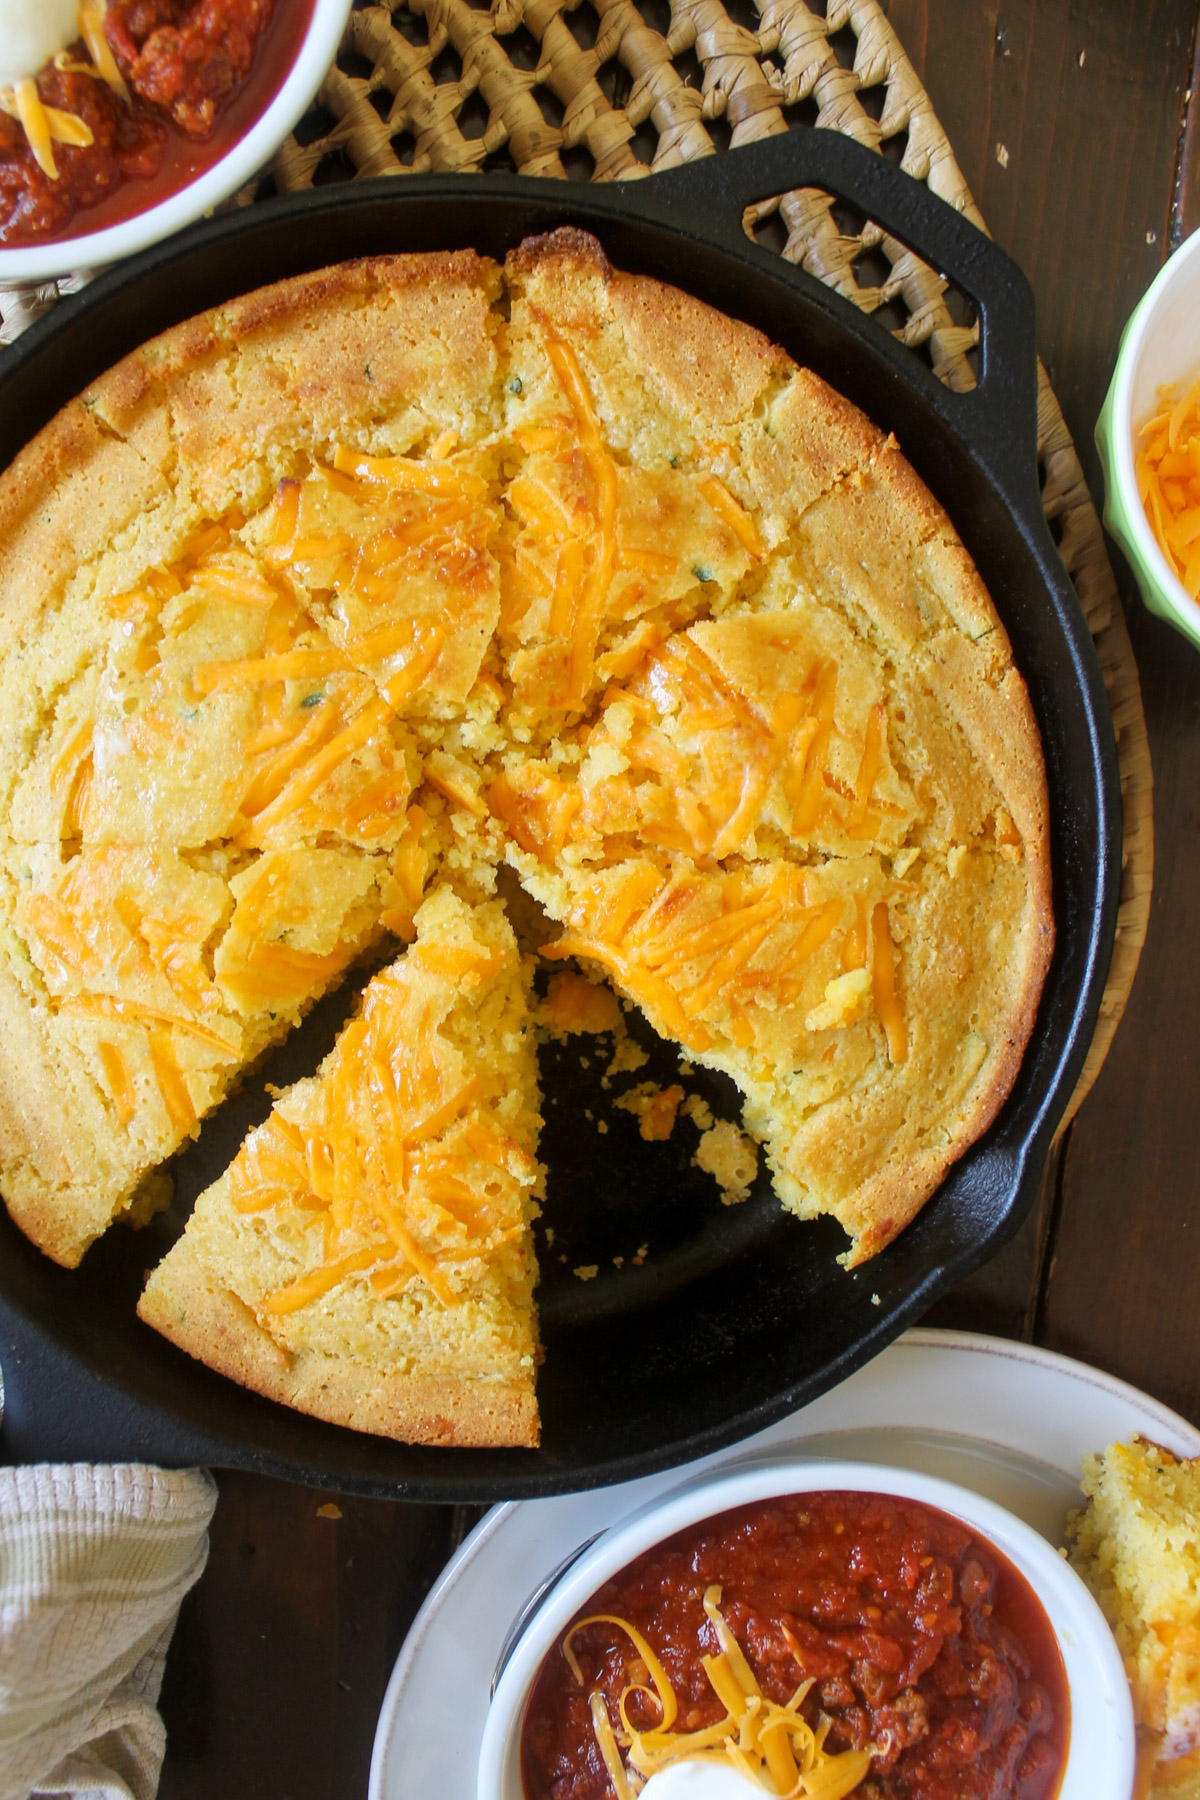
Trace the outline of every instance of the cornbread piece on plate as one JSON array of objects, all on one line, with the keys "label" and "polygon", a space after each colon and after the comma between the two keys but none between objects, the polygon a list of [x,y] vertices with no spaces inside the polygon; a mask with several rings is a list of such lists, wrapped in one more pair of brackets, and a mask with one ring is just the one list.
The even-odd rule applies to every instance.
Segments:
[{"label": "cornbread piece on plate", "polygon": [[1115,1443],[1103,1455],[1085,1457],[1081,1485],[1089,1501],[1069,1519],[1070,1557],[1096,1597],[1116,1635],[1131,1682],[1139,1731],[1139,1793],[1188,1800],[1200,1795],[1200,1459],[1182,1460],[1140,1437],[1127,1444]]},{"label": "cornbread piece on plate", "polygon": [[606,978],[689,1056],[732,1075],[786,1206],[840,1219],[855,1263],[885,1247],[991,1121],[1014,1081],[1053,946],[1045,778],[1031,706],[997,613],[953,527],[889,437],[759,333],[658,282],[612,270],[595,240],[567,229],[516,249],[503,269],[471,253],[370,259],[296,278],[189,321],[127,358],[52,422],[0,481],[0,801],[9,824],[0,847],[0,1010],[22,1052],[0,1071],[0,1185],[21,1226],[62,1262],[73,1262],[261,1052],[384,931],[405,939],[430,886],[488,902],[504,862],[565,933],[547,952]]},{"label": "cornbread piece on plate", "polygon": [[255,1390],[336,1423],[416,1442],[455,1444],[536,1444],[534,1258],[530,1230],[541,1173],[534,1154],[540,1121],[527,981],[511,930],[496,902],[473,908],[440,887],[417,912],[417,940],[402,958],[368,984],[360,1015],[346,1027],[315,1077],[297,1083],[280,1098],[267,1121],[251,1133],[228,1172],[199,1198],[182,1239],[152,1275],[139,1306],[140,1316],[189,1353]]}]

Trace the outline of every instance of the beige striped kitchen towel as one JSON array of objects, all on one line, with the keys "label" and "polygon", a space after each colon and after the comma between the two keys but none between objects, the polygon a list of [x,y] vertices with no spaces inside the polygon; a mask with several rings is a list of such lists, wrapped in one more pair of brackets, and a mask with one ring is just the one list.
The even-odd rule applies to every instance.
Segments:
[{"label": "beige striped kitchen towel", "polygon": [[166,1734],[156,1707],[165,1658],[181,1599],[203,1570],[207,1555],[207,1529],[216,1500],[215,1483],[204,1470],[172,1472],[144,1465],[79,1465],[0,1468],[0,1800],[26,1800],[30,1794],[105,1800],[154,1800],[164,1752]]}]

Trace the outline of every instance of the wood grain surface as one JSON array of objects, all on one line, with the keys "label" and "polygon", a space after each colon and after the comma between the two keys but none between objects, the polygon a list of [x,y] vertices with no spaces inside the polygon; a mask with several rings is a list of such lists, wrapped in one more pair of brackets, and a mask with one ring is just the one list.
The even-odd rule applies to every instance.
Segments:
[{"label": "wood grain surface", "polygon": [[[1197,0],[971,0],[892,0],[888,17],[912,56],[994,235],[1028,272],[1039,304],[1039,345],[1096,494],[1100,480],[1091,436],[1124,322],[1173,241],[1200,225],[1200,104],[1197,100]],[[1010,1247],[937,1307],[930,1321],[1029,1337],[1118,1372],[1200,1421],[1200,1104],[1200,956],[1194,918],[1200,887],[1200,661],[1179,636],[1144,612],[1120,569],[1145,696],[1156,775],[1157,864],[1151,930],[1133,996],[1102,1075],[1054,1160],[1039,1207]],[[223,1475],[208,1572],[183,1611],[162,1698],[169,1734],[162,1800],[238,1795],[240,1800],[356,1800],[365,1795],[372,1731],[393,1658],[418,1603],[469,1520],[468,1512],[339,1498],[337,1517],[320,1511],[331,1497],[246,1475]]]}]

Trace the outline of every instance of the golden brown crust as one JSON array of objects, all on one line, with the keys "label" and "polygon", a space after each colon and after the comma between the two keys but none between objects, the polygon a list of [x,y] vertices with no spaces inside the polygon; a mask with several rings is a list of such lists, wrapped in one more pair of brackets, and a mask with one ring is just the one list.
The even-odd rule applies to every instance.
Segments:
[{"label": "golden brown crust", "polygon": [[155,1272],[138,1305],[139,1316],[183,1350],[215,1371],[265,1396],[335,1424],[412,1443],[446,1446],[536,1446],[539,1440],[538,1414],[532,1388],[501,1380],[489,1383],[412,1373],[389,1373],[347,1357],[335,1358],[310,1349],[288,1357],[231,1290],[217,1283],[186,1239]]}]

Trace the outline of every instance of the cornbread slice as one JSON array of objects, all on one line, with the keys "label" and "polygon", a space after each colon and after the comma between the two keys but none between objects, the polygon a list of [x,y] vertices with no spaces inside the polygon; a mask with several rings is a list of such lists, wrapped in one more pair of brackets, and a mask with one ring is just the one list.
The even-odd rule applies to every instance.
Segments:
[{"label": "cornbread slice", "polygon": [[1070,1559],[1090,1587],[1114,1631],[1131,1683],[1139,1729],[1143,1790],[1187,1800],[1200,1792],[1200,1459],[1181,1460],[1141,1437],[1084,1459],[1081,1484],[1088,1504],[1069,1519]]},{"label": "cornbread slice", "polygon": [[197,1359],[262,1393],[333,1422],[418,1443],[534,1445],[538,1434],[534,1381],[537,1347],[533,1302],[536,1268],[529,1231],[542,1176],[534,1153],[541,1119],[527,982],[511,930],[497,902],[473,908],[440,886],[416,914],[416,944],[368,985],[360,1015],[348,1025],[318,1072],[281,1095],[267,1122],[252,1132],[227,1173],[200,1197],[181,1240],[152,1275],[139,1306],[140,1316]]}]

